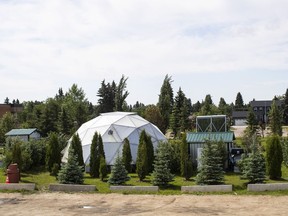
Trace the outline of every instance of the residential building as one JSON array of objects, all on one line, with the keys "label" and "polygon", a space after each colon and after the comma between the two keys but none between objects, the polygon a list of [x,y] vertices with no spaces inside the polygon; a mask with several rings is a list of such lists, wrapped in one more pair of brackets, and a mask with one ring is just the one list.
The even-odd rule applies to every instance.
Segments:
[{"label": "residential building", "polygon": [[6,139],[13,138],[11,139],[17,138],[22,140],[26,142],[30,141],[32,139],[40,139],[41,137],[40,132],[35,128],[31,128],[27,129],[13,129],[4,135],[8,138]]}]

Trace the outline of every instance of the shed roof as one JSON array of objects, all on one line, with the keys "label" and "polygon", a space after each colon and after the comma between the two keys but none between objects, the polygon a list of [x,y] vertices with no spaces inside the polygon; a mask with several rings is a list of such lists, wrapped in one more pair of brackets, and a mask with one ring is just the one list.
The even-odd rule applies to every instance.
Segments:
[{"label": "shed roof", "polygon": [[35,128],[30,128],[28,129],[13,129],[9,131],[9,132],[4,135],[8,136],[19,136],[30,135],[34,132],[38,130]]},{"label": "shed roof", "polygon": [[188,143],[204,143],[206,139],[207,140],[210,140],[228,142],[233,142],[234,139],[235,141],[235,137],[234,132],[189,132],[191,133],[187,133],[186,139]]}]

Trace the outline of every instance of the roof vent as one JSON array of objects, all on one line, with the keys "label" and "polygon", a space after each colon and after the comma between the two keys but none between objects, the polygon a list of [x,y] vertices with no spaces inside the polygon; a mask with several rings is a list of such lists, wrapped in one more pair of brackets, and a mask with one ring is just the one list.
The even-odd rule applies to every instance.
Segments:
[{"label": "roof vent", "polygon": [[113,130],[109,130],[108,133],[108,135],[113,135]]}]

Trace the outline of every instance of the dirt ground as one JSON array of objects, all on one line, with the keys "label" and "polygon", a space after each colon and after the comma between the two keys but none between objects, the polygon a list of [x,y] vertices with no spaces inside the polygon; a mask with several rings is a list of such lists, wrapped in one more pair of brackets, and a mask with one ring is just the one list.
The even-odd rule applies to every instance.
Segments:
[{"label": "dirt ground", "polygon": [[129,215],[146,216],[151,215],[155,216],[160,215],[170,216],[181,215],[195,215],[199,216],[204,215],[255,215],[263,216],[268,215],[287,215],[288,209],[287,200],[288,202],[288,196],[248,196],[226,195],[207,195],[203,196],[191,195],[171,195],[167,196],[153,195],[133,195],[111,194],[88,194],[48,193],[41,193],[25,195],[17,193],[0,193],[0,215],[6,216],[17,215],[26,216],[41,215],[41,216],[48,215],[59,216],[67,215],[71,216],[75,215],[103,215],[108,216]]}]

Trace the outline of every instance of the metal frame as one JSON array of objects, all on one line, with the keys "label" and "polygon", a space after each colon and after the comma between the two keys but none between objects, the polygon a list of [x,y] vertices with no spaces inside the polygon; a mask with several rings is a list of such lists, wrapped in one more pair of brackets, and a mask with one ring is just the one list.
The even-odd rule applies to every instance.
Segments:
[{"label": "metal frame", "polygon": [[[217,132],[221,132],[221,131],[224,127],[224,132],[227,132],[227,119],[226,115],[209,115],[205,116],[197,116],[196,119],[196,132],[213,132],[211,131]],[[224,118],[224,122],[221,126],[220,129],[217,129],[213,122],[213,119],[218,119],[220,118]],[[199,125],[199,120],[200,120],[203,119],[210,120],[210,122],[206,128],[201,128],[200,123]]]}]

